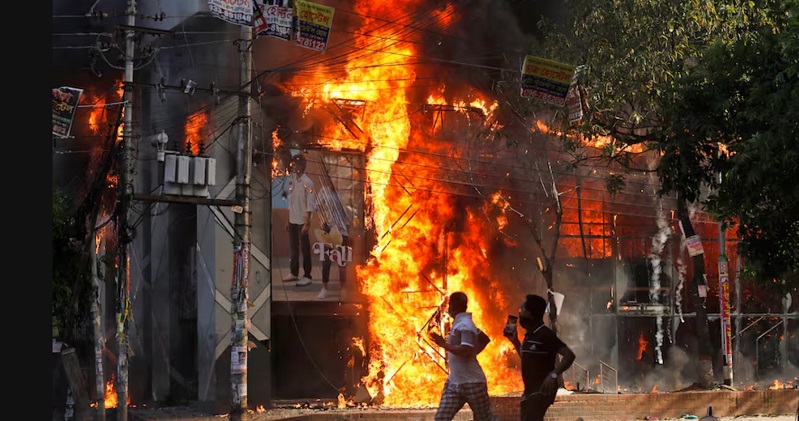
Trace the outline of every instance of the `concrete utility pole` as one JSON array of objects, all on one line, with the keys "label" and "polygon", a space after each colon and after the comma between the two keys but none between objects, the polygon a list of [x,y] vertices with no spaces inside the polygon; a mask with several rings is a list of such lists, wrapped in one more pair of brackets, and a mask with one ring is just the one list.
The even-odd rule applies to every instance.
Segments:
[{"label": "concrete utility pole", "polygon": [[719,253],[718,257],[719,277],[720,325],[722,350],[724,358],[723,373],[723,385],[732,386],[732,365],[733,361],[731,326],[730,313],[730,291],[728,262],[725,249],[726,245],[725,238],[725,232],[723,223],[719,221]]},{"label": "concrete utility pole", "polygon": [[130,205],[133,194],[131,151],[132,137],[132,106],[134,43],[134,32],[136,9],[136,0],[128,0],[126,13],[128,28],[125,32],[125,59],[124,82],[124,97],[123,134],[119,149],[118,173],[119,217],[117,228],[119,240],[118,267],[117,277],[118,283],[118,298],[116,320],[116,332],[118,343],[117,392],[118,398],[117,421],[128,421],[128,345],[127,328],[129,312],[129,262],[128,253],[131,240],[128,222]]},{"label": "concrete utility pole", "polygon": [[[733,382],[733,372],[732,368],[733,360],[733,352],[731,331],[730,300],[729,266],[726,254],[726,238],[725,227],[723,221],[719,221],[718,225],[719,231],[719,237],[718,241],[719,249],[718,259],[719,277],[720,323],[721,340],[723,356],[723,385],[732,386]],[[718,183],[722,184],[722,174],[718,173]]]},{"label": "concrete utility pole", "polygon": [[251,102],[252,84],[250,80],[252,73],[252,52],[253,28],[241,26],[241,39],[235,42],[239,49],[240,57],[240,84],[244,92],[239,96],[238,109],[238,134],[236,184],[235,196],[238,204],[234,209],[235,214],[234,221],[235,232],[233,244],[234,260],[233,277],[231,287],[231,313],[232,319],[231,356],[231,400],[230,421],[238,421],[242,419],[247,409],[247,389],[248,331],[249,327],[248,306],[248,285],[250,250],[250,183],[252,162],[251,145]]},{"label": "concrete utility pole", "polygon": [[102,321],[103,315],[100,303],[102,298],[101,279],[98,274],[97,255],[100,249],[104,249],[105,238],[97,245],[95,221],[92,221],[92,235],[91,269],[94,291],[91,308],[93,322],[95,346],[95,385],[97,409],[96,412],[96,421],[106,421],[105,398],[104,356],[105,340],[102,325]]}]

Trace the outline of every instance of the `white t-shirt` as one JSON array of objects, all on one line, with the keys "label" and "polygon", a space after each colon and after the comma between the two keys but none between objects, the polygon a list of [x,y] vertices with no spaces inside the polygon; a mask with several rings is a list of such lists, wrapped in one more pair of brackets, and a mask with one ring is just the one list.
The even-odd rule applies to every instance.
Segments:
[{"label": "white t-shirt", "polygon": [[[448,351],[449,373],[448,380],[453,384],[478,383],[486,383],[486,376],[476,358],[476,353],[473,352],[466,356],[458,356]],[[472,318],[472,314],[467,312],[462,312],[455,316],[452,328],[447,342],[451,345],[461,345],[470,346],[474,348],[477,346],[478,330],[474,324]]]},{"label": "white t-shirt", "polygon": [[289,180],[289,223],[303,225],[306,221],[306,213],[315,211],[314,185],[311,179],[304,173],[298,177],[296,173],[292,173]]}]

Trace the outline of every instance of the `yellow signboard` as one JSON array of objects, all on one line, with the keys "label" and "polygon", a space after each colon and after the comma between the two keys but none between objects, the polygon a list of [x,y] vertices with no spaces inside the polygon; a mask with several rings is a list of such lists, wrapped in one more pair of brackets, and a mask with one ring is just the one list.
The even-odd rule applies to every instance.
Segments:
[{"label": "yellow signboard", "polygon": [[296,0],[295,7],[298,25],[295,40],[299,45],[313,50],[322,51],[326,49],[332,25],[335,8],[303,0]]},{"label": "yellow signboard", "polygon": [[533,56],[527,55],[522,68],[521,87],[521,96],[535,98],[557,106],[564,106],[566,99],[575,71],[575,66],[562,63]]}]

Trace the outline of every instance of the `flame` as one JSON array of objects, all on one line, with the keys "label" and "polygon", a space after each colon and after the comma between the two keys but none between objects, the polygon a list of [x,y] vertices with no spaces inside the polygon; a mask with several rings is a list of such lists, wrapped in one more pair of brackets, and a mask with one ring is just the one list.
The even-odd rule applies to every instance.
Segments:
[{"label": "flame", "polygon": [[605,219],[602,207],[602,202],[596,201],[582,200],[582,232],[585,236],[585,254],[583,250],[583,240],[581,239],[580,216],[577,209],[563,208],[563,222],[561,226],[562,237],[559,242],[562,248],[570,257],[586,257],[590,259],[599,259],[611,257],[612,253],[611,240],[611,228]]},{"label": "flame", "polygon": [[649,342],[645,340],[643,332],[641,332],[638,341],[639,346],[638,351],[637,360],[641,360],[643,358],[643,354],[646,350],[646,348]]},{"label": "flame", "polygon": [[258,405],[256,408],[256,412],[258,413],[262,413],[265,412],[265,409],[263,405]]},{"label": "flame", "polygon": [[[120,122],[121,122],[117,128],[116,133],[116,142],[119,143],[123,137],[124,121],[124,105],[121,111],[120,118]],[[117,94],[120,99],[124,98],[124,82],[120,80],[121,81],[117,81]]]},{"label": "flame", "polygon": [[506,216],[504,214],[497,217],[498,228],[501,230],[508,224],[508,220]]},{"label": "flame", "polygon": [[442,28],[448,27],[451,23],[455,12],[454,7],[451,3],[447,3],[443,10],[437,10],[433,11],[433,15],[436,20]]},{"label": "flame", "polygon": [[778,380],[775,380],[773,385],[769,386],[769,390],[785,389],[786,387],[786,385],[782,382]]},{"label": "flame", "polygon": [[650,393],[656,394],[659,393],[657,389],[657,385],[654,385],[654,386]]},{"label": "flame", "polygon": [[576,388],[574,384],[572,382],[564,380],[564,388],[567,390],[573,391],[577,389]]},{"label": "flame", "polygon": [[[278,159],[273,159],[271,166],[271,172],[273,178],[281,176],[286,173],[287,169],[281,168],[281,165]],[[279,126],[273,130],[271,135],[272,141],[272,151],[277,151],[279,147],[285,143],[279,138],[278,130],[279,132]]]},{"label": "flame", "polygon": [[[436,148],[420,135],[412,132],[407,93],[415,79],[415,46],[397,40],[396,29],[376,21],[369,29],[371,37],[354,37],[357,52],[348,57],[345,76],[331,80],[324,70],[318,70],[315,79],[329,81],[321,84],[308,83],[292,94],[308,99],[309,104],[329,104],[352,110],[350,126],[339,122],[323,126],[320,138],[326,148],[367,151],[366,179],[372,213],[364,226],[374,229],[378,241],[371,251],[371,259],[357,271],[370,307],[370,348],[368,374],[360,380],[372,397],[383,396],[382,404],[388,406],[423,406],[436,404],[446,377],[445,363],[439,349],[426,338],[425,328],[441,332],[450,321],[446,315],[435,321],[436,310],[449,292],[459,290],[467,294],[474,321],[492,337],[501,339],[504,320],[491,320],[502,312],[487,310],[499,306],[506,307],[508,301],[491,275],[486,255],[485,219],[457,206],[452,196],[431,194],[423,189],[410,191],[400,187],[392,178],[395,163],[411,141],[417,143],[419,149]],[[507,362],[517,354],[508,341],[493,340],[478,358],[488,379],[489,393],[500,394],[522,390],[521,377]],[[390,19],[415,7],[411,2],[363,1],[356,3],[355,9],[359,14]],[[452,103],[454,111],[473,113],[467,107],[478,109],[488,116],[497,105],[472,96]],[[440,163],[422,153],[418,156],[419,179],[432,179]],[[445,222],[466,217],[467,224],[461,233],[444,230]],[[440,23],[445,26],[455,10],[450,6],[442,10]],[[429,103],[446,104],[441,95],[430,95]],[[448,256],[442,265],[442,253]],[[372,52],[366,56],[361,50]]]},{"label": "flame", "polygon": [[[106,382],[104,402],[104,405],[106,409],[116,408],[118,404],[118,398],[116,388],[115,375],[111,373],[111,378]],[[130,407],[130,396],[127,396],[127,403]]]},{"label": "flame", "polygon": [[107,124],[108,114],[105,106],[106,102],[106,97],[99,97],[91,91],[84,92],[84,97],[81,102],[88,105],[94,105],[93,107],[89,108],[88,125],[90,131],[96,135],[101,134],[101,128]]},{"label": "flame", "polygon": [[[366,264],[356,268],[362,291],[369,302],[369,329],[370,339],[368,373],[360,381],[372,397],[382,396],[384,406],[427,406],[436,404],[447,375],[442,351],[427,338],[427,331],[446,333],[451,321],[444,313],[444,298],[453,291],[464,291],[469,299],[468,309],[477,325],[493,338],[502,338],[504,311],[512,298],[502,290],[499,279],[492,270],[487,250],[492,249],[488,232],[496,232],[497,227],[474,209],[465,207],[456,196],[435,193],[436,186],[403,185],[394,174],[405,164],[397,159],[408,150],[431,152],[413,154],[414,183],[435,183],[440,165],[440,144],[412,126],[408,107],[409,91],[415,80],[416,46],[397,39],[397,28],[383,21],[403,22],[403,16],[416,9],[416,1],[360,0],[355,4],[355,12],[367,16],[381,16],[381,22],[367,22],[362,30],[369,32],[370,37],[354,36],[355,51],[349,55],[344,74],[331,75],[325,68],[317,68],[308,80],[299,76],[290,81],[293,96],[307,100],[306,111],[315,106],[323,110],[351,110],[346,119],[336,119],[322,126],[317,141],[330,150],[348,149],[366,152],[365,170],[370,214],[363,225],[373,231],[377,241]],[[523,390],[519,369],[508,363],[517,356],[510,341],[494,339],[478,357],[486,375],[491,396]],[[478,111],[489,119],[498,106],[476,94],[449,104],[468,119]],[[446,25],[455,8],[443,7],[438,24]],[[427,98],[431,103],[447,104],[440,92]],[[365,352],[361,338],[353,338],[353,347]],[[493,212],[503,213],[508,203],[499,201]],[[466,222],[456,230],[448,227],[456,220]],[[497,217],[497,225],[508,223],[503,214]],[[341,394],[338,406],[349,404]]]},{"label": "flame", "polygon": [[209,117],[205,110],[199,110],[188,117],[184,126],[185,138],[183,147],[184,151],[187,147],[192,155],[198,155],[200,152],[200,146],[204,141],[202,134],[208,123]]},{"label": "flame", "polygon": [[[622,143],[617,143],[615,139],[609,135],[595,135],[591,138],[587,138],[581,134],[576,134],[571,132],[565,134],[566,137],[574,139],[576,135],[583,145],[599,149],[609,146],[613,146],[613,152],[616,153],[624,151],[632,153],[642,153],[644,150],[643,145],[639,144],[630,145],[626,145]],[[563,133],[550,127],[544,122],[540,120],[536,120],[534,123],[535,128],[537,128],[540,133],[558,136],[563,136]]]},{"label": "flame", "polygon": [[103,236],[103,232],[104,228],[100,228],[102,229],[97,230],[95,236],[95,253],[97,256],[100,252],[101,243]]}]

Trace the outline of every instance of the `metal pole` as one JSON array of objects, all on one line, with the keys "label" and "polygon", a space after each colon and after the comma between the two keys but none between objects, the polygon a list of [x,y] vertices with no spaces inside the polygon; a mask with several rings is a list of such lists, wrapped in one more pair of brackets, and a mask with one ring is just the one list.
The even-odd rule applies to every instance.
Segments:
[{"label": "metal pole", "polygon": [[718,243],[719,245],[718,266],[719,270],[719,283],[720,321],[720,327],[722,351],[724,356],[723,375],[723,385],[732,386],[732,366],[733,360],[730,317],[729,282],[729,276],[728,261],[726,255],[726,246],[724,225],[721,221],[718,223],[719,235]]},{"label": "metal pole", "polygon": [[733,344],[736,356],[740,351],[740,346],[741,338],[740,340],[741,326],[741,282],[742,260],[740,253],[737,257],[735,286],[736,302],[736,312],[735,323],[736,339]]},{"label": "metal pole", "polygon": [[[250,118],[251,95],[240,95],[238,106],[238,137],[236,183],[236,198],[239,204],[235,209],[235,232],[233,245],[234,257],[234,267],[231,288],[231,313],[233,321],[231,343],[231,401],[230,420],[241,420],[247,408],[247,369],[248,351],[247,347],[249,322],[248,313],[248,284],[250,249],[250,181],[252,164]],[[252,65],[251,52],[253,28],[242,26],[241,31],[241,39],[235,42],[239,49],[240,57],[240,80],[243,91],[251,94],[253,86],[250,82]]]},{"label": "metal pole", "polygon": [[[788,299],[790,293],[786,293],[782,300],[783,308],[782,322],[783,326],[783,331],[782,340],[780,341],[779,348],[781,358],[780,359],[780,366],[782,370],[787,370],[788,366],[788,361],[787,357],[788,351],[787,347],[789,335],[787,322],[788,308],[789,304]],[[785,280],[782,280],[783,286],[785,285]]]},{"label": "metal pole", "polygon": [[135,27],[136,0],[128,0],[126,13],[128,28],[125,32],[125,50],[123,135],[119,149],[120,156],[118,168],[119,177],[118,190],[120,208],[118,230],[119,243],[118,266],[118,296],[116,325],[118,344],[117,389],[118,400],[117,421],[128,421],[128,351],[127,324],[129,308],[129,262],[128,253],[131,240],[129,233],[128,218],[130,204],[133,191],[132,180],[131,146],[132,142],[132,108],[131,104],[133,85],[134,32],[131,28]]}]

